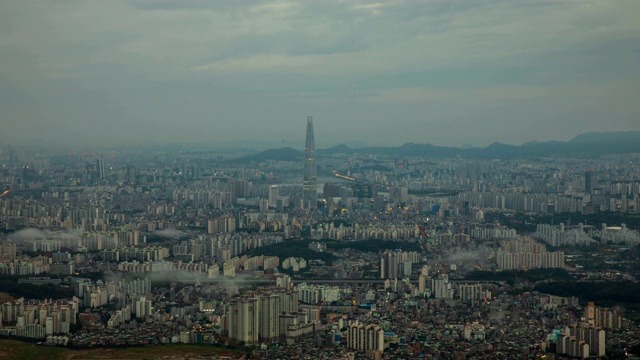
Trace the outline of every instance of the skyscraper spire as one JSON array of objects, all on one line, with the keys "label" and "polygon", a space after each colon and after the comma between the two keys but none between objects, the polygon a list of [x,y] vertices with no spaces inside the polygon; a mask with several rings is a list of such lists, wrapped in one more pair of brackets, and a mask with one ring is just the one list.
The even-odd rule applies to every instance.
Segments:
[{"label": "skyscraper spire", "polygon": [[317,176],[316,153],[312,116],[310,114],[307,119],[307,123],[305,147],[305,154],[303,176],[303,207],[309,209],[315,208],[317,204]]}]

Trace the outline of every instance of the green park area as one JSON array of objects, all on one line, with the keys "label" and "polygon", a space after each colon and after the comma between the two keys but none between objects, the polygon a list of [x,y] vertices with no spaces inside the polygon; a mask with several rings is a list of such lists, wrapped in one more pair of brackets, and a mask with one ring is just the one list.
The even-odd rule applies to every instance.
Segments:
[{"label": "green park area", "polygon": [[327,252],[319,252],[309,249],[309,245],[313,240],[288,240],[283,242],[248,250],[244,254],[248,256],[257,256],[261,255],[270,256],[277,256],[282,260],[291,257],[301,257],[307,260],[321,260],[328,264],[338,259],[328,251],[345,249],[349,248],[355,250],[365,252],[378,252],[386,250],[393,250],[398,249],[406,251],[421,251],[420,245],[415,242],[408,242],[377,240],[347,241],[319,240],[327,245]]}]

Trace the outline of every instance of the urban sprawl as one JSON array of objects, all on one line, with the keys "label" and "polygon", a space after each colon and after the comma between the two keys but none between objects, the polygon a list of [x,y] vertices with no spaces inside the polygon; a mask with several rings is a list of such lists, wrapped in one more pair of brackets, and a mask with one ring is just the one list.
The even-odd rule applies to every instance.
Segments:
[{"label": "urban sprawl", "polygon": [[172,147],[84,152],[43,152],[23,145],[9,146],[0,153],[0,229],[4,232],[0,247],[0,337],[76,349],[137,346],[159,347],[174,343],[210,345],[236,351],[238,359],[498,359],[632,358],[640,353],[639,246],[640,154],[618,154],[589,158],[556,156],[504,159],[398,157],[342,147],[316,150],[312,117],[308,118],[304,152],[282,147],[257,154],[242,150],[208,150]]}]

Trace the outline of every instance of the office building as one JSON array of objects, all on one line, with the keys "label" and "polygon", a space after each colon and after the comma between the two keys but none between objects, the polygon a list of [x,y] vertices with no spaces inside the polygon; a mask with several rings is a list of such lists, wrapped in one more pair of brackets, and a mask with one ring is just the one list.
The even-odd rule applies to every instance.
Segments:
[{"label": "office building", "polygon": [[584,189],[585,193],[592,194],[595,186],[594,185],[594,178],[591,170],[587,170],[585,173],[584,182]]},{"label": "office building", "polygon": [[271,207],[276,207],[277,205],[278,200],[279,196],[279,189],[278,185],[270,185],[269,187],[268,202],[268,206]]},{"label": "office building", "polygon": [[105,177],[105,172],[104,163],[102,159],[97,159],[96,162],[96,175],[97,179],[99,179],[103,180]]},{"label": "office building", "polygon": [[308,116],[307,123],[304,160],[303,179],[303,207],[306,209],[312,209],[316,207],[317,197],[317,175],[316,152],[312,116]]}]

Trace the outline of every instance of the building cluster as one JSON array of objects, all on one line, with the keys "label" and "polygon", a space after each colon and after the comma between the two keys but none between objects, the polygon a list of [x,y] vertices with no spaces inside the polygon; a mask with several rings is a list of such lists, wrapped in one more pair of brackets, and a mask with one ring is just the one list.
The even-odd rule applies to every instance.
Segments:
[{"label": "building cluster", "polygon": [[249,250],[282,242],[283,240],[282,236],[266,234],[266,233],[253,234],[241,233],[227,233],[211,236],[199,236],[198,238],[179,242],[173,246],[172,253],[175,259],[177,257],[184,261],[194,261],[213,260],[220,264]]},{"label": "building cluster", "polygon": [[556,353],[563,354],[578,358],[588,358],[592,356],[602,357],[606,355],[606,345],[607,331],[619,331],[623,326],[623,318],[616,309],[603,308],[596,306],[593,302],[589,302],[585,309],[582,317],[577,321],[554,332],[548,336],[548,344],[556,346]]},{"label": "building cluster", "polygon": [[628,229],[625,223],[623,223],[619,226],[608,226],[604,222],[599,229],[594,227],[587,230],[589,236],[597,240],[602,244],[609,244],[609,243],[634,247],[640,245],[640,231]]},{"label": "building cluster", "polygon": [[338,286],[333,286],[322,284],[314,284],[300,283],[297,287],[299,301],[304,304],[315,304],[336,302],[351,294],[351,289]]},{"label": "building cluster", "polygon": [[576,226],[567,226],[563,223],[558,225],[544,224],[537,224],[535,236],[539,237],[548,244],[556,247],[561,246],[587,246],[595,244],[601,244],[605,245],[611,243],[616,245],[635,246],[640,245],[640,231],[628,229],[624,223],[619,226],[608,226],[604,223],[598,228],[592,225],[585,225],[580,223]]},{"label": "building cluster", "polygon": [[355,223],[353,226],[346,227],[341,224],[336,227],[333,223],[329,223],[321,225],[311,233],[311,237],[315,239],[350,240],[367,240],[372,239],[395,240],[407,240],[419,238],[420,233],[417,224],[389,224],[371,225]]},{"label": "building cluster", "polygon": [[502,241],[500,249],[496,253],[496,259],[498,267],[503,270],[515,270],[545,268],[564,268],[565,264],[565,257],[564,252],[560,251],[556,252],[548,252],[545,246],[530,238],[522,237],[514,240],[510,240]]},{"label": "building cluster", "polygon": [[385,251],[380,258],[380,279],[397,279],[403,277],[409,277],[412,273],[412,267],[414,263],[416,264],[420,262],[421,258],[420,254],[416,252],[394,251]]},{"label": "building cluster", "polygon": [[536,227],[536,231],[535,235],[539,237],[548,244],[555,247],[564,246],[575,246],[579,245],[582,246],[594,244],[595,240],[590,237],[585,233],[583,223],[574,228],[568,228],[562,223],[556,226],[548,224],[538,224]]},{"label": "building cluster", "polygon": [[25,256],[16,257],[0,258],[0,275],[15,275],[19,276],[30,275],[36,275],[50,272],[52,264],[52,258],[43,256],[37,256],[33,257]]},{"label": "building cluster", "polygon": [[242,342],[249,345],[282,341],[289,339],[295,339],[313,332],[319,320],[319,309],[299,309],[298,292],[295,288],[283,289],[264,290],[238,297],[231,300],[226,313],[223,317],[223,334],[227,335],[231,341]]},{"label": "building cluster", "polygon": [[320,242],[310,242],[308,246],[309,249],[318,252],[325,252],[327,249],[326,243]]},{"label": "building cluster", "polygon": [[468,203],[470,207],[489,209],[512,210],[510,211],[541,213],[549,214],[582,212],[587,202],[583,195],[549,194],[540,194],[524,192],[463,192],[458,197],[457,201]]},{"label": "building cluster", "polygon": [[568,327],[559,333],[555,340],[556,350],[557,354],[565,354],[575,358],[589,358],[591,354],[600,357],[605,356],[605,343],[606,339],[604,330],[600,330],[581,322],[579,322],[572,327]]},{"label": "building cluster", "polygon": [[471,238],[480,239],[514,239],[517,235],[516,230],[505,227],[486,227],[475,227],[470,230],[469,234]]},{"label": "building cluster", "polygon": [[384,331],[378,325],[372,324],[366,325],[357,321],[355,321],[347,327],[347,346],[352,349],[363,352],[372,358],[381,358],[384,348]]},{"label": "building cluster", "polygon": [[153,261],[162,261],[170,256],[170,250],[166,247],[161,246],[147,245],[148,246],[128,247],[123,247],[107,250],[103,250],[98,254],[103,261],[112,262],[119,262],[136,261],[140,262]]},{"label": "building cluster", "polygon": [[[33,301],[20,299],[2,304],[0,335],[45,339],[51,345],[120,346],[185,343],[247,345],[266,358],[379,358],[472,359],[491,354],[497,358],[598,357],[622,339],[628,343],[640,337],[637,327],[620,315],[620,308],[581,307],[577,299],[542,294],[519,282],[467,280],[470,272],[566,267],[564,256],[500,223],[530,229],[535,218],[561,213],[587,215],[603,212],[636,213],[640,210],[640,169],[634,155],[617,155],[600,159],[430,159],[362,153],[358,150],[338,148],[317,157],[312,118],[308,117],[303,161],[243,158],[244,153],[207,153],[170,149],[120,150],[101,155],[72,153],[47,157],[16,149],[0,154],[0,228],[8,233],[0,246],[0,275],[23,276],[16,284],[57,286],[75,295],[67,299]],[[629,221],[619,227],[586,225],[538,224],[534,236],[554,247],[575,246],[567,260],[574,265],[582,246],[615,244],[618,249],[640,245],[640,234]],[[607,258],[602,263],[617,270],[568,275],[582,282],[606,279],[636,281],[633,273]],[[303,243],[300,254],[284,251],[276,257],[277,250]],[[44,273],[65,275],[61,277],[25,277]],[[377,248],[361,250],[373,239]],[[92,281],[86,273],[105,275]],[[163,280],[154,288],[148,278]]]},{"label": "building cluster", "polygon": [[307,268],[307,262],[304,258],[298,257],[291,257],[284,259],[282,263],[282,267],[285,271],[290,269],[294,272],[298,272],[303,269]]},{"label": "building cluster", "polygon": [[93,281],[89,279],[77,278],[73,278],[72,281],[76,297],[80,299],[83,306],[90,308],[97,308],[105,305],[114,299],[118,300],[120,304],[131,304],[137,296],[151,293],[151,282],[147,279],[138,278],[133,280],[103,281],[101,280]]},{"label": "building cluster", "polygon": [[[0,316],[0,335],[39,339],[43,339],[49,336],[63,334],[69,334],[71,325],[76,324],[77,315],[80,305],[78,300],[75,298],[72,300],[66,300],[28,301],[21,299],[14,302],[6,302],[0,306],[1,311]],[[9,326],[3,325],[3,323],[10,323],[15,325]]]},{"label": "building cluster", "polygon": [[454,299],[454,293],[453,284],[449,282],[449,278],[447,274],[439,274],[431,279],[431,293],[435,299]]}]

